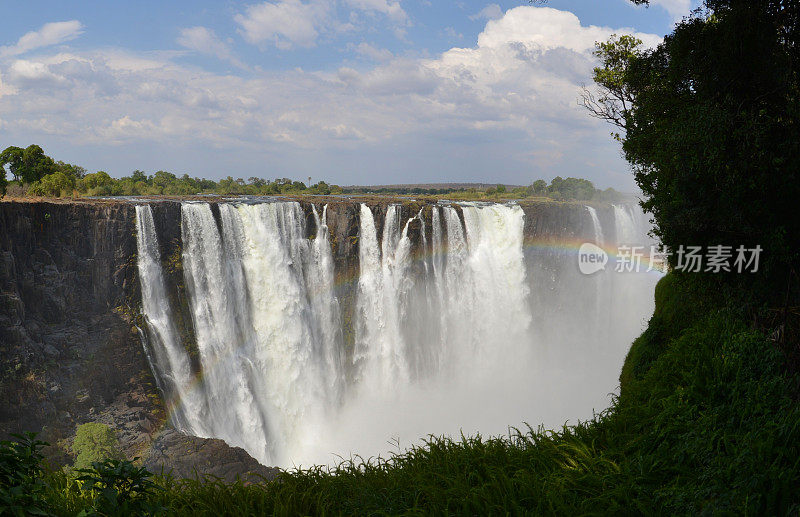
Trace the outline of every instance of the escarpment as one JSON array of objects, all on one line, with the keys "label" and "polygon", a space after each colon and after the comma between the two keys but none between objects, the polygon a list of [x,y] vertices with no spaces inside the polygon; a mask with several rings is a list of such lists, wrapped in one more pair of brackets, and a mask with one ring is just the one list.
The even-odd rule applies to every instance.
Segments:
[{"label": "escarpment", "polygon": [[[148,360],[137,265],[136,203],[150,203],[173,320],[196,374],[200,373],[195,325],[189,303],[184,270],[181,201],[112,201],[90,200],[70,202],[0,202],[0,435],[27,430],[42,430],[42,438],[52,443],[50,453],[54,461],[69,462],[69,444],[78,424],[93,421],[105,423],[116,430],[127,457],[143,456],[152,465],[158,464],[150,455],[151,444],[170,423],[167,409]],[[343,349],[353,355],[358,291],[361,199],[298,199],[306,220],[306,238],[313,240],[322,229],[316,226],[314,215],[325,218],[333,263],[335,297],[339,306]],[[533,290],[555,290],[575,265],[557,253],[540,253],[559,242],[592,238],[593,226],[582,203],[522,202],[527,276]],[[435,204],[421,201],[365,199],[379,232],[384,227],[388,206],[395,203],[406,232],[413,256],[436,255],[431,231]],[[614,241],[614,214],[611,205],[597,205],[596,209],[609,242]],[[158,441],[159,457],[176,458],[168,446],[186,442],[172,436]],[[208,201],[218,225],[220,220],[219,204],[236,201]],[[220,452],[222,446],[214,441],[214,457],[238,458],[237,454]],[[421,272],[429,264],[417,260],[410,265]],[[459,218],[463,221],[460,205],[452,204]],[[242,472],[253,469],[249,462],[243,462]],[[226,467],[226,476],[237,469]]]}]

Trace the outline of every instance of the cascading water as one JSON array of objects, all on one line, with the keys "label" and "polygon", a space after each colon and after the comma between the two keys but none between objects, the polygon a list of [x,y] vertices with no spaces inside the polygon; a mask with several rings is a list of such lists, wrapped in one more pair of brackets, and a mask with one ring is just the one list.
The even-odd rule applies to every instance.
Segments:
[{"label": "cascading water", "polygon": [[617,236],[617,242],[625,245],[638,244],[642,245],[650,241],[647,235],[649,229],[649,225],[644,214],[638,205],[617,205],[613,205],[615,220],[615,229]]},{"label": "cascading water", "polygon": [[586,208],[591,217],[594,234],[594,238],[595,244],[599,246],[603,246],[604,241],[604,237],[601,224],[595,208],[586,205]]},{"label": "cascading water", "polygon": [[[486,204],[434,205],[404,216],[401,205],[386,206],[382,229],[375,224],[379,215],[364,203],[359,207],[358,275],[354,289],[352,349],[347,349],[340,302],[337,298],[332,244],[327,223],[327,206],[305,212],[297,202],[220,203],[216,211],[207,203],[187,202],[180,206],[184,277],[196,343],[183,343],[172,323],[150,207],[137,207],[140,274],[143,306],[156,375],[176,400],[175,424],[194,435],[218,437],[245,449],[263,463],[283,466],[335,461],[334,453],[383,453],[390,438],[412,441],[428,433],[497,432],[531,414],[536,422],[559,423],[573,415],[574,404],[553,405],[548,392],[571,375],[567,366],[577,358],[594,365],[599,358],[575,356],[567,335],[576,334],[557,306],[547,326],[561,330],[556,347],[532,318],[547,307],[547,292],[539,291],[540,273],[531,269],[525,254],[523,209],[516,205]],[[195,348],[203,382],[194,382],[186,350]],[[597,213],[588,206],[597,243],[605,240]],[[629,220],[617,219],[617,236],[628,231]],[[545,347],[553,351],[546,361],[541,353]],[[578,416],[599,404],[593,400]]]},{"label": "cascading water", "polygon": [[137,205],[135,209],[137,218],[137,235],[138,269],[141,286],[142,311],[146,324],[148,340],[147,355],[152,361],[151,367],[157,371],[156,379],[160,382],[162,391],[167,395],[167,406],[174,425],[183,431],[202,436],[207,435],[204,422],[207,412],[204,397],[194,380],[186,350],[181,345],[175,325],[165,288],[158,242],[151,207],[147,205]]}]

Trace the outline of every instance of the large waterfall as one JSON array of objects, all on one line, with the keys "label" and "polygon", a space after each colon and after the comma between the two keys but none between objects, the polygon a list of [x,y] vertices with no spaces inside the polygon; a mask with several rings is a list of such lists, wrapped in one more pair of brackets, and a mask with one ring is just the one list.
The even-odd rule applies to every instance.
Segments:
[{"label": "large waterfall", "polygon": [[[184,202],[181,206],[182,265],[195,343],[184,342],[173,324],[151,206],[137,206],[139,269],[149,356],[177,427],[195,435],[220,438],[247,451],[263,463],[283,466],[336,461],[336,455],[385,453],[391,439],[404,448],[429,433],[500,433],[521,422],[559,424],[566,418],[586,417],[593,408],[602,409],[604,399],[579,397],[563,385],[600,359],[579,350],[575,343],[598,331],[596,325],[612,294],[599,292],[599,280],[578,284],[572,292],[576,299],[589,297],[594,313],[584,335],[576,331],[557,299],[548,294],[548,275],[566,278],[569,274],[542,266],[555,256],[530,256],[523,234],[525,216],[519,205],[489,204],[436,205],[405,215],[400,204],[386,207],[381,221],[370,207],[361,203],[358,213],[358,269],[353,283],[352,338],[345,340],[342,301],[338,298],[327,206],[312,206],[308,212],[297,202],[218,203]],[[634,238],[636,213],[615,206],[614,213],[623,212],[612,233]],[[602,244],[604,233],[596,211],[588,206],[594,241]],[[602,360],[619,365],[626,343],[618,343],[614,351],[602,350]],[[605,369],[602,378],[604,396],[613,386]],[[637,307],[629,319],[647,315],[648,307]],[[640,289],[649,300],[653,282]]]}]

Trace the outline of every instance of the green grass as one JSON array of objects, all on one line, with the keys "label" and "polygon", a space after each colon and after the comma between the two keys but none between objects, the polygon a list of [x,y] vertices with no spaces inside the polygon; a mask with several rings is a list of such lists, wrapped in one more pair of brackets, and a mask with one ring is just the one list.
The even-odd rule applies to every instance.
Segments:
[{"label": "green grass", "polygon": [[[794,381],[785,371],[785,359],[775,344],[748,326],[737,311],[714,304],[710,295],[698,295],[677,277],[667,276],[656,289],[657,308],[648,328],[630,349],[621,378],[621,393],[610,409],[592,420],[557,431],[524,429],[504,438],[461,437],[457,440],[432,436],[425,445],[385,459],[344,463],[332,471],[321,468],[284,473],[274,483],[228,484],[218,481],[178,481],[157,476],[157,489],[147,503],[176,515],[432,514],[453,515],[516,514],[604,515],[609,514],[797,514],[800,509],[800,413]],[[98,497],[65,473],[52,474],[44,499],[57,515],[75,515]]]}]

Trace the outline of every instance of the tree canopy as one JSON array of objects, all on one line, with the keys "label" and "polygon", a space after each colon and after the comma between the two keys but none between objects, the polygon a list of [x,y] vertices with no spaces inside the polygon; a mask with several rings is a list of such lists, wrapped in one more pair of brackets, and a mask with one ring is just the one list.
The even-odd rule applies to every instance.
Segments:
[{"label": "tree canopy", "polygon": [[623,131],[618,137],[644,196],[643,207],[653,215],[656,235],[673,251],[681,245],[762,245],[768,262],[777,272],[797,259],[800,220],[794,208],[799,191],[800,144],[798,70],[798,7],[795,3],[773,0],[706,0],[704,9],[681,21],[656,49],[643,49],[634,38],[623,36],[597,45],[596,54],[603,64],[593,72],[601,92],[584,96],[584,102],[594,115],[616,124]]}]

